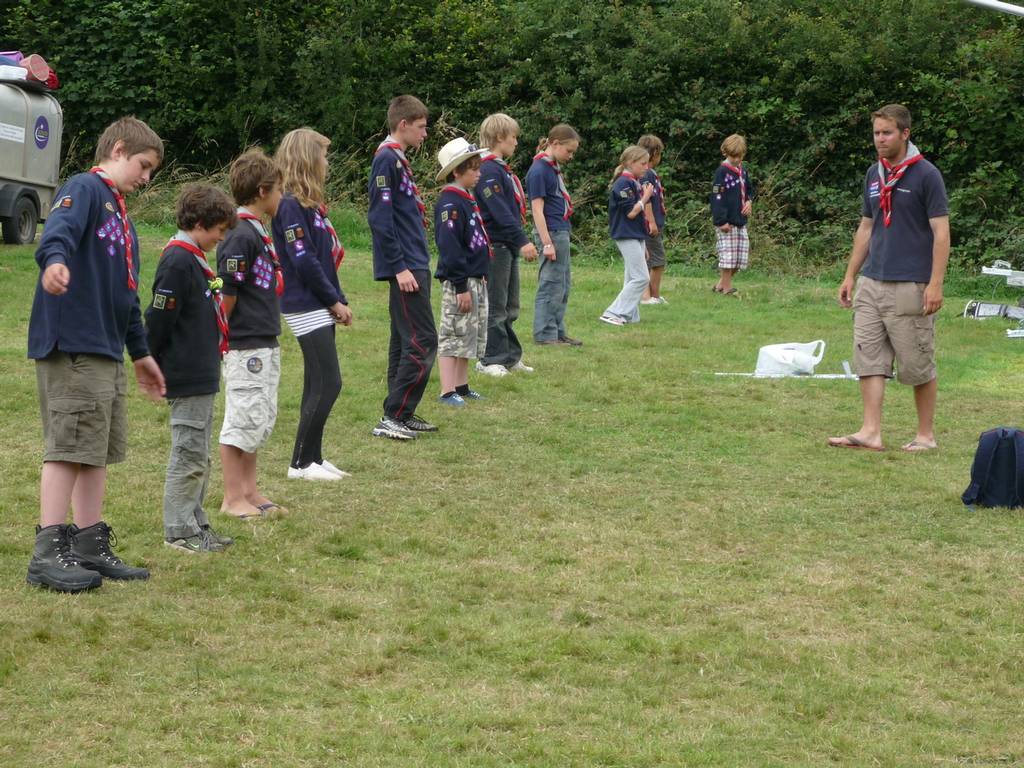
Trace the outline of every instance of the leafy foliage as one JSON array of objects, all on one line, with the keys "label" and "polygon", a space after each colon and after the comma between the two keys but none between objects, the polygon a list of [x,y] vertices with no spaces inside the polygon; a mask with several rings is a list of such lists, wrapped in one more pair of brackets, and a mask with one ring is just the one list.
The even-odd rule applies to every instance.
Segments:
[{"label": "leafy foliage", "polygon": [[[367,155],[384,131],[384,105],[398,92],[421,95],[447,130],[434,132],[428,150],[453,133],[472,133],[487,112],[510,111],[524,128],[518,165],[524,166],[536,140],[556,121],[566,120],[581,130],[583,145],[569,172],[585,232],[603,232],[607,177],[622,147],[647,130],[661,135],[669,145],[663,169],[673,219],[692,235],[691,216],[702,206],[722,137],[735,131],[746,134],[751,148],[750,165],[761,180],[771,178],[770,216],[762,216],[762,236],[821,261],[836,257],[820,251],[822,230],[848,232],[857,216],[860,181],[872,157],[869,111],[887,102],[905,102],[915,115],[915,140],[945,174],[952,198],[956,255],[966,264],[1015,252],[1024,220],[1019,198],[1021,175],[1008,161],[1024,137],[1024,42],[1018,20],[946,0],[874,0],[853,4],[812,0],[679,0],[564,3],[559,0],[425,0],[397,1],[283,0],[269,6],[226,0],[215,5],[188,0],[19,0],[1,23],[23,49],[42,52],[54,63],[66,85],[61,93],[71,145],[84,154],[102,127],[119,114],[136,113],[166,137],[172,159],[203,168],[220,167],[250,142],[272,146],[287,129],[308,124],[331,136],[344,161],[335,165],[333,192],[361,200]],[[428,169],[432,153],[422,152],[419,163]]]}]

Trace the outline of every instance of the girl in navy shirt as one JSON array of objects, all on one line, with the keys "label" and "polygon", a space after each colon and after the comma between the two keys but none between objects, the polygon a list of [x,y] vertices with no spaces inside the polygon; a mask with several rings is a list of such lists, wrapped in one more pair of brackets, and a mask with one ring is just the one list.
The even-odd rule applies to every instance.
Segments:
[{"label": "girl in navy shirt", "polygon": [[540,344],[579,346],[583,343],[568,336],[565,327],[565,315],[571,283],[570,243],[572,203],[560,166],[571,160],[579,146],[580,138],[575,129],[565,123],[553,126],[546,138],[541,139],[526,178],[527,193],[534,221],[536,245],[541,254],[533,329],[534,341]]},{"label": "girl in navy shirt", "polygon": [[613,303],[606,309],[599,319],[607,324],[619,326],[640,321],[639,303],[649,282],[649,275],[646,259],[645,239],[649,230],[643,210],[655,191],[653,185],[648,182],[641,184],[640,180],[648,170],[650,156],[647,150],[632,144],[624,150],[614,174],[608,204],[610,234],[624,259],[625,271],[623,287]]},{"label": "girl in navy shirt", "polygon": [[353,317],[336,275],[345,253],[327,214],[323,191],[328,165],[327,157],[328,139],[310,128],[292,130],[283,139],[276,156],[283,174],[285,191],[272,222],[272,234],[276,251],[280,258],[285,287],[281,299],[281,309],[286,322],[298,340],[304,361],[304,381],[299,423],[288,478],[330,481],[342,479],[346,474],[322,456],[322,440],[325,423],[341,390],[342,382],[335,341],[335,324],[350,325]]}]

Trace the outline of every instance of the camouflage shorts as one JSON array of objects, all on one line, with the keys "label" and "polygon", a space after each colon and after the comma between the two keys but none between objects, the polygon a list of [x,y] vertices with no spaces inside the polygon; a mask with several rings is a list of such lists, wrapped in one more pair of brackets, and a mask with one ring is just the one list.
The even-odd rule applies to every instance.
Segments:
[{"label": "camouflage shorts", "polygon": [[438,356],[473,359],[483,357],[486,351],[487,335],[488,302],[486,282],[480,278],[469,278],[467,289],[471,296],[472,305],[469,312],[463,313],[458,312],[456,293],[453,283],[447,280],[442,283],[442,299],[438,349]]}]

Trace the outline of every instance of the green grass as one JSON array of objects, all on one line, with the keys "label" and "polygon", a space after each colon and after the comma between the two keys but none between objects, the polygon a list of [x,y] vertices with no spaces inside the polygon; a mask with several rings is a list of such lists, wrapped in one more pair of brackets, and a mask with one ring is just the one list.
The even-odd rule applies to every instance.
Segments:
[{"label": "green grass", "polygon": [[[111,469],[106,509],[127,560],[152,568],[152,580],[70,597],[36,590],[23,583],[37,512],[41,441],[32,365],[23,356],[35,271],[30,248],[0,249],[0,742],[1,766],[621,766],[1024,765],[1023,517],[1006,509],[968,513],[959,502],[980,430],[1022,420],[1024,342],[1005,339],[1001,321],[973,322],[956,317],[968,295],[951,295],[938,321],[940,380],[938,452],[873,454],[825,449],[825,436],[853,430],[860,416],[856,385],[847,381],[716,379],[710,372],[751,370],[762,343],[823,338],[830,344],[820,372],[837,372],[851,345],[851,317],[835,305],[833,275],[814,281],[741,274],[739,302],[711,294],[711,271],[670,269],[664,288],[670,305],[644,309],[642,324],[617,330],[596,321],[621,284],[621,267],[578,259],[568,320],[583,349],[526,348],[536,375],[473,380],[489,399],[457,413],[440,410],[435,375],[420,411],[443,431],[409,445],[371,439],[368,432],[381,410],[388,324],[385,291],[370,279],[370,258],[358,214],[338,215],[349,250],[341,277],[357,319],[337,340],[346,385],[326,430],[326,456],[355,476],[332,487],[285,481],[301,391],[301,359],[293,337],[285,335],[279,422],[260,460],[264,489],[294,512],[290,519],[253,525],[217,520],[239,542],[223,556],[191,557],[162,548],[160,506],[169,435],[166,409],[131,393],[129,461]],[[886,407],[886,440],[891,449],[914,435],[911,391],[892,385]],[[150,276],[167,231],[146,229],[143,271]],[[524,270],[523,336],[529,338],[536,273]],[[220,505],[217,459],[207,507]]]}]

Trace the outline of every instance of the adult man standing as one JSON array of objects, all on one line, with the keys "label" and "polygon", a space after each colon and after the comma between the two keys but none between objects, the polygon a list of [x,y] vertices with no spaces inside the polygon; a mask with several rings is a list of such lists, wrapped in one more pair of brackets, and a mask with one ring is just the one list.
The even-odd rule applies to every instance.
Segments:
[{"label": "adult man standing", "polygon": [[910,142],[911,115],[905,106],[892,104],[872,113],[874,142],[879,158],[870,168],[865,178],[861,218],[838,297],[841,306],[854,309],[854,360],[863,402],[863,424],[856,433],[828,439],[829,446],[882,450],[881,416],[886,379],[893,377],[893,361],[897,362],[898,380],[913,387],[918,418],[917,436],[902,447],[906,451],[924,451],[936,448],[933,426],[937,388],[934,347],[935,313],[941,308],[950,244],[948,204],[944,182],[938,169]]}]

